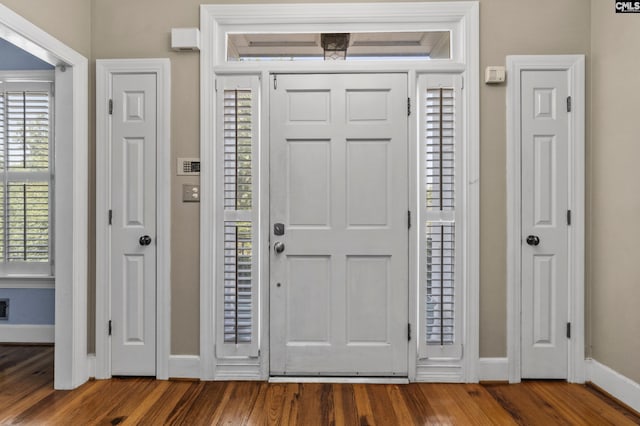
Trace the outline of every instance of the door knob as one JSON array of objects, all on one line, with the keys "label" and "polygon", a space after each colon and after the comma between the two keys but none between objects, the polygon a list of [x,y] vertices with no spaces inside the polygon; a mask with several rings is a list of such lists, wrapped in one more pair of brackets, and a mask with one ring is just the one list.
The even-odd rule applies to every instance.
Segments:
[{"label": "door knob", "polygon": [[152,241],[151,237],[147,235],[144,235],[140,237],[139,240],[140,245],[145,246],[150,245]]},{"label": "door knob", "polygon": [[539,245],[540,241],[539,237],[534,235],[529,235],[526,239],[526,241],[528,245],[535,246]]},{"label": "door knob", "polygon": [[283,252],[285,249],[285,244],[279,241],[274,244],[274,249],[275,253],[279,254]]}]

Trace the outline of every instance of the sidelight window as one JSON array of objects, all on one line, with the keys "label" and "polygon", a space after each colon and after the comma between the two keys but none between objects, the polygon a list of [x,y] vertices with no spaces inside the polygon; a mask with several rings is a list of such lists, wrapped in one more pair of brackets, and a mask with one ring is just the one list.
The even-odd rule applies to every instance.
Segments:
[{"label": "sidelight window", "polygon": [[460,277],[458,273],[459,256],[457,240],[457,203],[459,179],[457,175],[461,155],[459,127],[460,116],[459,77],[428,75],[420,78],[422,167],[422,208],[423,218],[421,258],[421,306],[423,326],[422,330],[421,355],[426,358],[437,357],[459,357],[461,337],[460,315],[461,309]]},{"label": "sidelight window", "polygon": [[222,244],[219,259],[222,263],[222,293],[218,299],[220,303],[220,312],[217,342],[218,356],[257,356],[258,340],[258,305],[257,260],[254,249],[257,240],[256,187],[254,178],[257,170],[258,103],[257,78],[249,77],[227,77],[219,79],[218,106],[222,122],[219,127],[220,131],[219,181],[221,185],[219,194],[222,194],[222,208],[220,225]]}]

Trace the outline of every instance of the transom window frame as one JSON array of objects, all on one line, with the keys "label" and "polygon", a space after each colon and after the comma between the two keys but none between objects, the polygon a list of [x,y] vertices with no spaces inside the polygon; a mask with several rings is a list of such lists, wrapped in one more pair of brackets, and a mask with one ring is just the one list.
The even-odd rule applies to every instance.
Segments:
[{"label": "transom window frame", "polygon": [[[456,227],[462,234],[460,251],[463,264],[459,266],[464,301],[462,357],[420,358],[415,331],[409,346],[409,381],[477,382],[479,318],[479,5],[477,1],[459,2],[398,3],[316,4],[233,4],[201,6],[201,190],[204,195],[201,202],[200,333],[200,350],[201,378],[205,380],[241,379],[264,380],[269,377],[268,281],[269,277],[269,225],[268,90],[272,73],[356,73],[407,72],[409,79],[409,90],[412,113],[409,118],[410,210],[414,216],[414,224],[424,222],[419,204],[422,172],[419,152],[418,77],[427,74],[460,76],[462,81],[462,139],[460,180],[461,204],[455,211],[460,220]],[[253,209],[257,211],[256,248],[258,267],[260,332],[257,357],[219,356],[216,349],[219,312],[219,263],[211,261],[221,256],[217,243],[223,237],[217,225],[223,198],[218,180],[220,130],[217,125],[217,102],[221,81],[228,76],[254,76],[259,80],[260,116],[257,149],[254,155],[258,166]],[[226,62],[226,34],[237,32],[281,33],[285,32],[422,31],[444,29],[452,32],[451,58],[417,62],[412,60],[354,62],[342,61],[307,62],[270,61],[264,62]],[[421,296],[418,283],[424,281],[420,254],[420,235],[413,228],[410,233],[410,283],[409,320],[413,330],[422,330],[418,312]]]}]

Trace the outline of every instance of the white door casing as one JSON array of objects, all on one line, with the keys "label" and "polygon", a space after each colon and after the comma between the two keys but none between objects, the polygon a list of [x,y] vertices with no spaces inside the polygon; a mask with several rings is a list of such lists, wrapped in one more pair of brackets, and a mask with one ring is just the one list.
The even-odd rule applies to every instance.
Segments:
[{"label": "white door casing", "polygon": [[[273,84],[270,97],[271,127],[270,195],[271,199],[270,361],[272,375],[407,375],[408,277],[408,240],[407,219],[408,199],[407,146],[407,74],[276,75],[277,86]],[[284,223],[284,235],[274,235],[273,226],[277,223]],[[274,252],[278,244],[285,244],[283,253]]]},{"label": "white door casing", "polygon": [[[534,359],[547,357],[555,342],[566,341],[565,361],[554,361],[562,355],[549,355],[543,377],[558,375],[557,367],[566,368],[563,376],[570,382],[584,383],[585,379],[584,323],[584,252],[585,204],[585,99],[584,55],[518,55],[506,57],[509,79],[507,91],[507,348],[509,381],[516,384],[523,377],[532,377],[531,367],[540,367],[542,363],[535,361],[525,368],[524,345],[536,350]],[[567,295],[560,294],[554,307],[548,307],[530,299],[536,297],[558,298],[545,292],[552,285],[556,291],[564,285]],[[556,88],[553,78],[538,85],[530,76],[534,74],[553,76],[557,72],[563,74],[561,80],[567,89],[564,94]],[[566,116],[566,131],[543,126],[553,123],[550,114],[555,114],[556,120]],[[552,317],[557,329],[543,321],[538,321],[534,328],[534,315],[543,319],[545,313]],[[529,246],[525,240],[531,234],[541,238],[538,246]],[[553,181],[557,184],[550,196],[543,188]],[[527,134],[530,139],[536,138],[537,144],[526,146],[524,138]],[[545,232],[565,223],[566,229],[556,229],[551,237]],[[564,272],[556,267],[560,256],[564,256]],[[567,322],[571,323],[571,338],[565,339]],[[571,110],[567,115],[566,96],[571,96]],[[564,132],[567,147],[557,146]],[[570,225],[566,227],[567,209],[571,211]],[[535,105],[534,87],[540,97],[539,104]],[[527,315],[532,325],[527,330],[524,319]],[[544,163],[548,159],[554,162],[554,167],[549,167]],[[528,267],[529,282],[525,282],[525,271]],[[542,279],[542,274],[552,277],[552,281]],[[535,114],[539,115],[537,124],[533,125]],[[566,249],[560,243],[563,237],[566,241]],[[546,215],[551,223],[539,219]],[[537,229],[531,224],[538,219]],[[525,174],[537,173],[526,179]],[[533,346],[534,338],[540,342]],[[524,123],[528,115],[530,123]],[[544,343],[545,338],[553,343]]]},{"label": "white door casing", "polygon": [[522,95],[521,128],[522,182],[522,341],[522,378],[567,379],[567,357],[568,351],[566,330],[568,319],[568,175],[569,126],[567,106],[568,88],[567,71],[538,71],[528,70],[521,73]]},{"label": "white door casing", "polygon": [[112,375],[156,375],[155,317],[156,313],[156,210],[156,74],[115,74],[113,78],[113,102],[111,147],[112,157],[112,187],[111,268],[112,285],[111,289]]},{"label": "white door casing", "polygon": [[[407,73],[412,112],[408,128],[410,160],[408,166],[410,195],[409,203],[416,226],[418,198],[416,188],[420,173],[416,162],[418,146],[411,141],[418,141],[418,104],[414,97],[418,76],[425,73],[445,73],[462,74],[464,81],[461,101],[464,118],[461,180],[463,184],[463,192],[459,208],[464,235],[459,250],[465,254],[462,265],[463,295],[464,356],[461,360],[441,359],[420,360],[416,358],[416,346],[409,345],[409,379],[419,381],[477,382],[476,366],[478,355],[478,268],[479,120],[479,60],[478,1],[460,2],[384,3],[351,4],[340,8],[327,4],[201,5],[201,110],[201,137],[200,150],[202,162],[201,192],[212,195],[201,200],[200,277],[200,344],[201,378],[207,380],[249,379],[262,380],[269,378],[269,298],[271,289],[268,282],[271,251],[267,243],[272,230],[268,209],[261,208],[258,222],[253,224],[263,242],[254,253],[259,259],[260,283],[260,350],[257,358],[242,359],[226,355],[220,358],[215,349],[218,326],[215,321],[223,304],[218,295],[219,259],[223,256],[217,244],[223,238],[217,225],[221,219],[218,215],[222,197],[217,168],[224,165],[219,153],[219,136],[223,132],[217,119],[219,111],[220,81],[228,76],[259,76],[261,97],[260,112],[262,123],[259,136],[260,156],[259,196],[261,205],[269,205],[269,92],[272,81],[269,77],[274,73]],[[434,61],[413,60],[409,61],[250,61],[240,63],[226,60],[226,33],[243,33],[250,28],[254,29],[258,21],[261,31],[276,33],[298,31],[302,28],[313,28],[319,32],[380,31],[409,31],[427,28],[449,29],[452,33],[452,60]],[[418,233],[414,229],[410,236],[409,278],[411,283],[416,282],[419,264],[417,246]],[[412,284],[409,289],[411,302],[409,308],[414,339],[424,338],[416,335],[418,328],[418,288]]]}]

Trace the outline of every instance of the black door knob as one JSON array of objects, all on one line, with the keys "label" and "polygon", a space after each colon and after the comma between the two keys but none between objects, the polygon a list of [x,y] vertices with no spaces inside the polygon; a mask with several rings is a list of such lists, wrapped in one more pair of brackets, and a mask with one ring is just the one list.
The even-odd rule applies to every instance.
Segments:
[{"label": "black door knob", "polygon": [[140,245],[145,246],[150,245],[152,241],[151,237],[147,235],[144,235],[140,237],[139,240]]},{"label": "black door knob", "polygon": [[535,246],[539,245],[540,241],[539,237],[534,235],[529,235],[526,239],[526,241],[528,245]]}]

